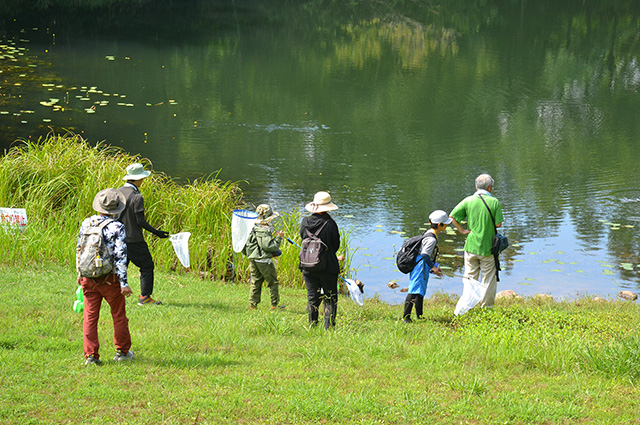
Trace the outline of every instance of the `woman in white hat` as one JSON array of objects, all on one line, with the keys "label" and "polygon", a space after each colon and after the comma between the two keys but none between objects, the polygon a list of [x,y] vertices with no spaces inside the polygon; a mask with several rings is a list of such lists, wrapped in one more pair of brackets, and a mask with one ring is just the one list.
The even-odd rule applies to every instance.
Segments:
[{"label": "woman in white hat", "polygon": [[306,205],[305,209],[313,214],[304,218],[301,223],[300,234],[303,240],[313,235],[319,237],[326,247],[324,254],[326,261],[326,265],[323,270],[311,270],[300,265],[306,285],[308,294],[308,311],[309,323],[313,326],[318,325],[319,307],[324,300],[324,326],[326,330],[334,325],[337,311],[338,291],[339,260],[344,260],[343,255],[338,258],[336,254],[340,246],[340,238],[338,226],[327,212],[339,209],[332,201],[329,193],[322,191],[315,194],[313,202]]}]

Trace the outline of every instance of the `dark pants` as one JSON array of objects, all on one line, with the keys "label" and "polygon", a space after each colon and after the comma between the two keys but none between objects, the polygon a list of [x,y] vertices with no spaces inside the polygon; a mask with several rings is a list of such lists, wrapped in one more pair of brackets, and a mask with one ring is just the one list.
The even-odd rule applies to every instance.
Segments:
[{"label": "dark pants", "polygon": [[320,272],[303,272],[303,276],[307,287],[309,323],[313,326],[318,325],[319,308],[321,303],[324,302],[324,324],[325,330],[335,325],[335,321],[337,312],[338,292],[338,287],[337,283],[338,275],[334,273],[329,273],[322,271]]},{"label": "dark pants", "polygon": [[128,325],[129,320],[126,315],[126,304],[125,297],[121,292],[120,284],[118,278],[114,275],[110,275],[108,280],[111,284],[104,283],[99,285],[93,279],[87,278],[82,278],[80,282],[83,288],[84,304],[83,336],[85,357],[92,355],[99,359],[99,353],[98,322],[100,315],[101,304],[104,298],[109,304],[113,321],[115,346],[124,353],[128,352],[131,346],[131,338]]},{"label": "dark pants", "polygon": [[140,270],[140,277],[141,295],[143,297],[152,295],[154,284],[154,263],[147,244],[146,242],[127,242],[127,251],[128,255],[127,264],[132,261]]},{"label": "dark pants", "polygon": [[423,314],[423,303],[424,297],[419,294],[408,294],[405,300],[404,304],[404,308],[403,319],[405,320],[410,319],[413,305],[415,304],[416,314],[417,318],[422,318]]}]

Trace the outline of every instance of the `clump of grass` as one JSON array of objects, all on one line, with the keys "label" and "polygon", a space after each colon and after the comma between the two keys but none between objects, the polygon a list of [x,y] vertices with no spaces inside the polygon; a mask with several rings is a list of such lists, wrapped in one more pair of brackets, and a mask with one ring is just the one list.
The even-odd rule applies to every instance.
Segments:
[{"label": "clump of grass", "polygon": [[[92,201],[97,192],[108,187],[120,188],[126,166],[134,162],[140,162],[151,168],[150,161],[100,143],[93,147],[76,134],[61,135],[50,134],[46,138],[35,141],[24,141],[7,152],[0,161],[0,206],[26,209],[29,223],[25,233],[0,232],[0,249],[13,254],[2,260],[14,264],[52,262],[75,265],[75,244],[79,227],[83,219],[93,214]],[[192,269],[219,278],[225,278],[232,255],[230,228],[230,214],[234,207],[241,203],[242,193],[236,184],[219,181],[215,175],[180,186],[163,173],[154,172],[144,183],[141,189],[145,198],[147,220],[158,228],[174,233],[187,230],[193,234],[189,242]],[[147,240],[151,248],[157,267],[175,269],[178,265],[171,243],[148,235]]]},{"label": "clump of grass", "polygon": [[609,377],[613,377],[626,378],[632,380],[637,380],[640,376],[640,339],[636,336],[631,336],[620,340],[612,342],[602,347],[586,346],[582,357],[583,365],[588,369],[600,372]]}]

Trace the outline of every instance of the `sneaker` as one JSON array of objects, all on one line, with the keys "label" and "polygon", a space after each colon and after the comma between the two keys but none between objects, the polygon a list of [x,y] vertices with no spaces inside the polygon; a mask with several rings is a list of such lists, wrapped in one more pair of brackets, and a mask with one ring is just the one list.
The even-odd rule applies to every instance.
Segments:
[{"label": "sneaker", "polygon": [[135,359],[135,357],[133,351],[129,350],[126,354],[121,351],[122,350],[117,350],[116,354],[114,358],[114,361],[118,362],[125,361],[130,361]]},{"label": "sneaker", "polygon": [[93,355],[89,355],[86,359],[85,364],[85,366],[95,365],[99,365],[98,366],[102,364],[101,360]]},{"label": "sneaker", "polygon": [[277,306],[273,306],[272,305],[271,310],[283,309],[286,307],[283,305],[279,305]]},{"label": "sneaker", "polygon": [[162,304],[162,302],[154,300],[151,296],[139,296],[139,298],[138,305],[142,306],[147,304],[160,305]]}]

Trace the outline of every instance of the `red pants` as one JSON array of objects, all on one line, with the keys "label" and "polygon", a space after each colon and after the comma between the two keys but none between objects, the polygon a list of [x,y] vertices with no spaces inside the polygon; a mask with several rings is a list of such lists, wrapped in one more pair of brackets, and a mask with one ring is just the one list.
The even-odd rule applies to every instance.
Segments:
[{"label": "red pants", "polygon": [[103,297],[110,306],[113,320],[114,330],[114,341],[116,348],[120,350],[124,353],[128,352],[131,346],[131,338],[128,325],[128,319],[126,315],[126,298],[121,292],[120,283],[116,275],[110,275],[106,282],[111,282],[111,284],[105,283],[98,286],[93,279],[87,278],[82,278],[80,282],[83,288],[84,302],[84,315],[83,328],[84,350],[85,357],[92,355],[99,359],[98,321]]}]

